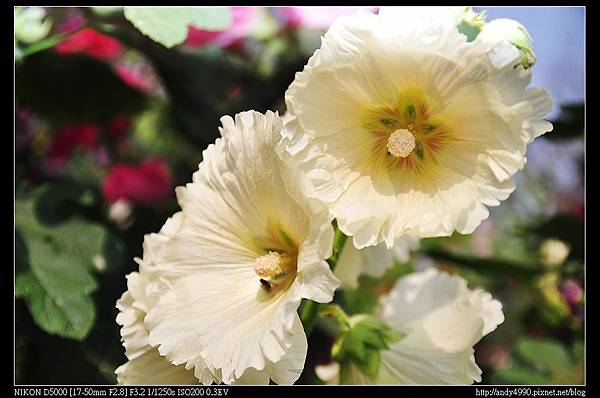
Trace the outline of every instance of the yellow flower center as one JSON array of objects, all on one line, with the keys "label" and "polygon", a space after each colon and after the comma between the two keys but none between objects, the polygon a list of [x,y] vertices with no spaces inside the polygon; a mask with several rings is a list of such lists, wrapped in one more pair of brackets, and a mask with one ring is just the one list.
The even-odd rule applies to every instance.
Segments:
[{"label": "yellow flower center", "polygon": [[387,104],[368,107],[365,112],[363,122],[363,127],[369,135],[372,146],[371,159],[376,159],[374,163],[383,165],[395,172],[409,172],[419,176],[431,175],[437,168],[441,155],[455,147],[456,139],[456,134],[444,114],[439,112],[443,107],[438,99],[428,97],[421,89],[413,87],[400,92],[395,100]]},{"label": "yellow flower center", "polygon": [[287,281],[296,274],[296,260],[285,253],[281,253],[276,251],[269,251],[267,254],[259,256],[255,261],[255,272],[260,278],[260,282],[264,289],[270,292],[282,286]]},{"label": "yellow flower center", "polygon": [[410,155],[411,152],[415,149],[416,145],[415,137],[413,133],[408,129],[397,129],[389,136],[387,144],[387,148],[390,154],[396,157],[404,158]]}]

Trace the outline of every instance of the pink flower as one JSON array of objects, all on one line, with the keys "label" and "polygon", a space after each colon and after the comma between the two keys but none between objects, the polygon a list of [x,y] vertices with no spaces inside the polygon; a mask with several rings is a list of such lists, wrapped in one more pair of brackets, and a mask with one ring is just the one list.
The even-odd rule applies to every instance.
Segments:
[{"label": "pink flower", "polygon": [[171,174],[165,162],[158,159],[148,159],[138,166],[119,164],[113,166],[104,180],[102,187],[103,193],[107,201],[113,203],[121,199],[127,200],[131,202],[149,204],[159,202],[169,197],[173,193],[172,186],[173,184]]},{"label": "pink flower", "polygon": [[188,30],[188,36],[186,42],[187,45],[197,47],[204,46],[208,44],[214,44],[221,47],[229,47],[237,45],[240,41],[248,37],[255,26],[259,18],[259,9],[256,7],[231,7],[232,20],[231,24],[226,30],[220,31],[208,31],[190,26]]},{"label": "pink flower", "polygon": [[98,127],[92,124],[78,123],[62,127],[54,136],[51,144],[46,156],[52,166],[60,166],[69,158],[75,149],[92,149],[98,144]]},{"label": "pink flower", "polygon": [[578,304],[582,301],[583,297],[583,290],[579,283],[572,279],[567,279],[562,285],[560,290],[563,297],[567,303],[571,306]]},{"label": "pink flower", "polygon": [[85,18],[81,10],[77,9],[71,9],[69,14],[59,23],[56,29],[58,33],[67,33],[75,31],[81,28],[85,23]]},{"label": "pink flower", "polygon": [[105,60],[113,59],[122,53],[123,47],[117,39],[99,32],[90,28],[86,28],[68,37],[56,46],[56,51],[61,54],[84,53],[92,57]]},{"label": "pink flower", "polygon": [[495,344],[494,346],[485,346],[480,348],[482,349],[477,350],[476,355],[477,361],[480,362],[493,369],[499,369],[509,367],[511,363],[511,358],[509,352],[504,348]]},{"label": "pink flower", "polygon": [[115,72],[122,80],[126,84],[131,87],[144,92],[150,92],[152,89],[152,85],[147,77],[141,69],[135,68],[131,66],[121,64],[114,67]]},{"label": "pink flower", "polygon": [[288,25],[294,28],[321,29],[325,29],[329,27],[337,17],[345,15],[351,15],[355,13],[360,9],[371,12],[376,13],[378,9],[377,7],[280,7],[275,10],[284,20]]}]

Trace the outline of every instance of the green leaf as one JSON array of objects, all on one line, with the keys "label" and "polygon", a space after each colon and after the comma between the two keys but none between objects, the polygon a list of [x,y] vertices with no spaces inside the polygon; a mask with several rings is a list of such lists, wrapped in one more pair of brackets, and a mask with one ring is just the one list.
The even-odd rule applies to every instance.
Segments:
[{"label": "green leaf", "polygon": [[538,384],[542,385],[547,384],[552,384],[553,380],[550,378],[542,375],[524,366],[515,365],[509,368],[497,370],[491,375],[491,384],[517,384],[521,385]]},{"label": "green leaf", "polygon": [[366,375],[372,377],[376,377],[378,373],[380,364],[380,351],[388,348],[388,345],[401,339],[404,336],[398,332],[393,330],[383,322],[370,315],[363,314],[350,317],[349,323],[350,329],[342,333],[342,334],[334,344],[332,350],[332,357],[337,361],[343,364],[344,362],[351,361]]},{"label": "green leaf", "polygon": [[523,339],[518,345],[516,349],[517,354],[524,360],[532,365],[540,365],[553,374],[558,374],[562,373],[567,369],[571,368],[572,364],[571,358],[568,352],[563,345],[556,341],[548,339],[539,340]]},{"label": "green leaf", "polygon": [[150,38],[168,48],[182,43],[187,39],[188,27],[190,25],[207,30],[217,31],[226,29],[231,22],[231,16],[228,8],[175,7],[159,8],[137,7],[124,7],[124,15],[137,29]]},{"label": "green leaf", "polygon": [[574,343],[573,348],[573,349],[575,356],[576,361],[583,361],[584,359],[585,352],[585,348],[583,340],[581,340]]},{"label": "green leaf", "polygon": [[386,330],[390,329],[385,323],[371,316],[366,316],[362,320],[355,324],[351,331],[351,335],[360,342],[375,348],[380,349],[387,348],[387,344],[385,340]]},{"label": "green leaf", "polygon": [[95,308],[90,295],[96,289],[97,285],[90,271],[96,257],[102,254],[106,231],[99,225],[77,218],[73,218],[60,224],[50,226],[41,223],[35,214],[33,198],[15,200],[16,251],[18,267],[15,279],[15,296],[25,299],[34,321],[40,328],[49,333],[80,340],[86,337],[94,324],[95,316]]},{"label": "green leaf", "polygon": [[481,29],[480,27],[469,23],[468,21],[462,21],[458,26],[458,31],[466,36],[468,42],[472,42],[477,36],[480,33]]},{"label": "green leaf", "polygon": [[97,199],[92,190],[72,183],[57,183],[41,187],[37,193],[34,207],[35,215],[42,223],[53,224],[64,220],[73,214],[73,208],[77,206],[89,206],[94,204]]},{"label": "green leaf", "polygon": [[166,104],[157,102],[137,117],[134,123],[133,130],[133,137],[135,141],[147,151],[158,154],[162,154],[170,158],[174,161],[178,160],[185,163],[190,166],[195,166],[198,162],[198,154],[201,153],[201,147],[193,145],[177,128],[173,115],[173,110]]},{"label": "green leaf", "polygon": [[528,264],[496,258],[483,259],[479,257],[470,255],[458,255],[442,249],[436,248],[422,250],[429,256],[438,261],[450,262],[461,268],[472,269],[487,275],[502,278],[511,278],[518,277],[524,280],[530,280],[540,274],[543,270],[538,267],[533,267]]},{"label": "green leaf", "polygon": [[362,373],[368,376],[372,377],[376,377],[378,374],[381,360],[380,357],[380,351],[371,349],[367,351],[364,357],[359,361],[355,361],[356,365],[358,366]]}]

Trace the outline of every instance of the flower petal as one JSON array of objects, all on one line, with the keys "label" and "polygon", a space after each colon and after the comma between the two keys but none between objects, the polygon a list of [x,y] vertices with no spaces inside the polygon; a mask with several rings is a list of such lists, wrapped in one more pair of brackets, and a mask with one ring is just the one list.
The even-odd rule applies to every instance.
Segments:
[{"label": "flower petal", "polygon": [[153,349],[140,356],[127,362],[116,369],[117,380],[118,384],[127,385],[188,385],[199,384],[198,379],[194,378],[194,373],[185,369],[182,365],[177,366],[169,363],[165,357],[159,355],[157,349]]}]

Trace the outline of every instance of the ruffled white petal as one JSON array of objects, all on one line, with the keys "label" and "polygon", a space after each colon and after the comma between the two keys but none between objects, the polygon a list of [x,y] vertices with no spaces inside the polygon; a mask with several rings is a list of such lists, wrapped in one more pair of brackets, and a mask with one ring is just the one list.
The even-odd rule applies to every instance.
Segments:
[{"label": "ruffled white petal", "polygon": [[335,275],[341,282],[343,288],[350,289],[356,289],[358,286],[358,280],[361,274],[377,278],[383,276],[388,269],[397,261],[403,263],[409,260],[411,250],[417,249],[419,244],[420,239],[407,235],[396,240],[393,247],[388,250],[384,243],[373,247],[369,247],[359,250],[349,241],[344,245],[335,269]]},{"label": "ruffled white petal", "polygon": [[[393,290],[382,300],[380,309],[381,317],[391,326],[406,333],[418,328],[422,328],[432,337],[432,341],[438,344],[441,349],[450,351],[463,349],[467,346],[471,346],[485,335],[494,330],[504,319],[501,303],[493,299],[490,294],[479,289],[469,290],[464,279],[458,276],[452,276],[432,268],[408,276],[400,279]],[[470,336],[466,341],[462,341],[466,336]]]},{"label": "ruffled white petal", "polygon": [[473,349],[469,348],[461,351],[446,352],[440,350],[429,340],[427,335],[414,333],[409,335],[403,340],[391,346],[390,349],[382,352],[380,372],[375,381],[379,384],[411,384],[428,385],[449,384],[453,385],[460,384],[471,384],[475,381],[481,381],[481,371],[475,362]]},{"label": "ruffled white petal", "polygon": [[125,354],[131,361],[151,349],[147,342],[148,332],[143,322],[146,314],[158,301],[162,295],[172,286],[172,275],[168,272],[161,272],[156,259],[164,246],[178,230],[181,225],[183,214],[179,212],[169,218],[159,232],[147,235],[144,240],[144,252],[143,259],[136,259],[140,267],[140,272],[134,272],[126,276],[128,289],[117,302],[116,306],[119,311],[115,321],[121,326],[121,340],[126,350]]},{"label": "ruffled white petal", "polygon": [[193,372],[186,370],[184,366],[176,366],[169,363],[165,357],[160,356],[156,349],[151,349],[144,354],[134,359],[130,360],[116,369],[117,380],[118,384],[127,385],[189,385],[198,384],[198,380],[194,376]]},{"label": "ruffled white petal", "polygon": [[[454,232],[471,233],[489,214],[486,206],[496,206],[514,190],[513,175],[525,165],[526,146],[536,137],[552,129],[551,124],[542,119],[551,109],[551,99],[543,89],[527,89],[532,70],[514,66],[521,54],[509,42],[502,42],[492,45],[483,41],[468,42],[455,26],[467,8],[461,7],[448,9],[417,7],[381,9],[379,16],[363,14],[338,19],[324,36],[322,44],[285,93],[289,114],[278,150],[280,156],[296,166],[306,178],[306,193],[326,203],[344,233],[353,237],[354,245],[359,249],[384,242],[391,248],[395,239],[406,234],[422,237],[449,236]],[[372,155],[373,136],[365,133],[365,114],[372,109],[396,103],[398,92],[416,86],[431,99],[431,113],[460,133],[454,142],[449,142],[436,160],[435,172],[424,175],[388,169],[379,158]]]},{"label": "ruffled white petal", "polygon": [[173,359],[175,363],[193,363],[197,372],[203,370],[195,360],[200,356],[209,368],[221,368],[224,383],[231,383],[243,375],[244,371],[249,368],[264,370],[267,360],[274,363],[282,359],[290,345],[288,336],[297,315],[295,311],[301,298],[294,299],[283,293],[274,299],[269,299],[259,283],[247,283],[254,280],[253,270],[249,268],[247,274],[223,276],[218,270],[211,270],[181,279],[150,313],[146,318],[146,323],[150,329],[150,344],[159,346],[159,352]]}]

